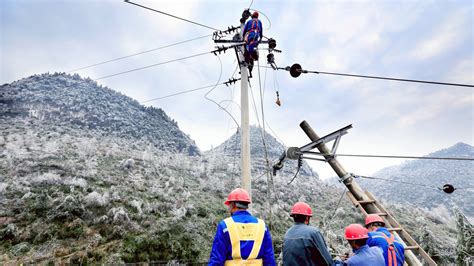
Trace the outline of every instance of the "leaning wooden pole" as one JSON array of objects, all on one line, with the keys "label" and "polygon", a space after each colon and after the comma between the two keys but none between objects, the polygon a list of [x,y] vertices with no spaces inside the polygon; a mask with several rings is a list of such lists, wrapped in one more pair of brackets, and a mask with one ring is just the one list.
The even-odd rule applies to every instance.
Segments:
[{"label": "leaning wooden pole", "polygon": [[[354,179],[351,174],[347,172],[333,155],[331,155],[330,149],[324,144],[326,143],[322,143],[317,146],[317,148],[327,161],[336,173],[352,195],[354,196],[357,201],[366,202],[370,202],[374,200],[366,194]],[[300,126],[306,134],[312,141],[316,141],[320,138],[314,131],[306,121],[300,122]],[[423,265],[420,261],[416,256],[411,250],[405,250],[405,258],[406,262],[410,265]],[[375,213],[380,213],[381,211],[373,204],[367,204],[363,207],[368,214]],[[430,261],[426,262],[430,265],[436,265],[433,260],[429,258]],[[398,236],[405,246],[407,246],[399,236],[396,232],[391,232],[395,235]],[[390,221],[386,221],[391,225]]]}]

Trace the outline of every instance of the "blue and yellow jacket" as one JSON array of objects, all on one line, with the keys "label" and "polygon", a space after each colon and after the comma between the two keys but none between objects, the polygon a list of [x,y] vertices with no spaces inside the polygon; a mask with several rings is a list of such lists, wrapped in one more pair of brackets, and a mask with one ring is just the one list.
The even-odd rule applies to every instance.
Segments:
[{"label": "blue and yellow jacket", "polygon": [[[251,215],[248,211],[243,210],[234,212],[232,216],[222,221],[218,224],[210,256],[209,265],[223,265],[227,263],[229,265],[239,265],[234,263],[236,262],[249,259],[249,256],[257,254],[255,259],[256,263],[255,265],[276,265],[270,232],[262,220],[258,219]],[[246,238],[245,235],[247,235],[249,240],[251,238],[259,238],[255,235],[263,235],[261,241],[245,240],[234,241],[234,250],[231,241],[231,234],[233,234],[236,239],[235,235],[240,236],[244,235],[239,239]],[[253,250],[255,241],[257,244],[261,243],[259,250]],[[256,230],[257,233],[251,233]],[[227,228],[229,224],[231,228]]]}]

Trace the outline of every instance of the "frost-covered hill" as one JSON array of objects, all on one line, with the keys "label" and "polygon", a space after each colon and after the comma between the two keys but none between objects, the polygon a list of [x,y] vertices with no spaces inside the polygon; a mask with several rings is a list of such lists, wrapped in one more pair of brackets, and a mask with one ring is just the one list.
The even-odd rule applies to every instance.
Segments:
[{"label": "frost-covered hill", "polygon": [[[270,170],[283,152],[287,149],[284,145],[280,143],[271,135],[266,132],[262,132],[262,129],[255,126],[250,126],[250,147],[252,171],[252,175],[259,177],[264,173],[266,173],[266,155],[269,161]],[[216,147],[204,153],[208,159],[214,164],[219,165],[227,162],[231,162],[230,168],[234,168],[240,164],[240,151],[241,147],[240,138],[240,133],[236,131],[228,140]],[[297,161],[287,161],[282,169],[278,173],[278,175],[284,178],[293,177],[297,169]],[[304,161],[299,173],[300,178],[318,179],[318,174],[311,169],[308,164]],[[262,133],[264,137],[267,154],[265,154],[265,149],[262,138]],[[238,172],[240,172],[240,168],[237,168]]]},{"label": "frost-covered hill", "polygon": [[[467,216],[474,217],[474,161],[434,160],[415,160],[403,163],[403,164],[382,169],[374,174],[375,177],[394,180],[396,182],[389,182],[377,180],[362,180],[363,186],[367,188],[380,198],[392,202],[412,204],[430,209],[445,210],[451,210],[454,206],[458,206]],[[474,147],[464,143],[458,143],[448,148],[428,154],[427,157],[463,157],[474,158]],[[444,184],[451,184],[457,189],[451,194],[447,194],[437,188],[442,188]],[[398,181],[416,184],[421,184],[422,186],[398,183]],[[431,188],[423,186],[431,186]]]},{"label": "frost-covered hill", "polygon": [[[102,88],[90,80],[63,74],[43,74],[20,80],[0,87],[0,253],[0,264],[41,263],[73,264],[92,263],[120,264],[138,262],[205,262],[208,258],[217,223],[228,215],[224,200],[229,192],[240,184],[240,146],[237,135],[212,150],[201,154],[194,144],[162,110],[140,106],[136,101],[106,88]],[[309,203],[314,209],[313,225],[320,225],[333,254],[342,254],[350,250],[343,238],[343,228],[349,223],[362,222],[363,217],[344,197],[338,207],[343,190],[339,187],[324,185],[306,165],[293,183],[287,184],[296,171],[296,162],[289,161],[276,177],[265,176],[264,157],[260,132],[254,127],[251,131],[252,159],[252,213],[265,219],[270,228],[276,255],[280,254],[284,233],[292,224],[289,214],[292,204],[301,200]],[[455,224],[440,214],[421,210],[411,206],[389,205],[389,209],[423,246],[436,255],[439,262],[454,262]],[[283,150],[283,146],[266,134],[270,160],[275,160]]]},{"label": "frost-covered hill", "polygon": [[190,155],[199,155],[199,150],[193,141],[179,129],[176,122],[168,117],[163,110],[151,107],[145,107],[128,97],[106,87],[101,86],[89,79],[82,79],[78,74],[70,75],[61,73],[36,75],[13,82],[9,84],[5,84],[0,87],[0,110],[2,114],[2,121],[27,121],[32,124],[50,125],[52,130],[76,132],[81,131],[93,132],[104,135],[112,135],[117,137],[139,139],[152,144],[158,148],[167,151],[186,153]]}]

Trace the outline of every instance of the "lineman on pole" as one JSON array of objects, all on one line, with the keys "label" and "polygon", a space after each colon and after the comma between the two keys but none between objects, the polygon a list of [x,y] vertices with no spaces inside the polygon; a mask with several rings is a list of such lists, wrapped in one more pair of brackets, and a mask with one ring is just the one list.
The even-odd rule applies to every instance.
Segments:
[{"label": "lineman on pole", "polygon": [[312,217],[312,211],[310,206],[303,202],[297,202],[293,207],[290,215],[293,219],[295,223],[286,233],[284,237],[283,250],[283,266],[290,266],[321,265],[333,265],[333,261],[328,249],[325,241],[322,235],[318,229],[309,225],[310,218]]},{"label": "lineman on pole", "polygon": [[251,20],[247,21],[245,25],[243,34],[245,45],[245,52],[244,56],[247,63],[253,65],[253,60],[258,60],[258,53],[257,48],[259,43],[263,37],[263,33],[262,22],[258,18],[259,14],[256,10],[251,16]]},{"label": "lineman on pole", "polygon": [[247,210],[251,200],[249,194],[243,188],[237,188],[230,193],[225,203],[228,207],[231,217],[224,219],[218,224],[210,256],[209,265],[267,265],[271,266],[275,265],[274,253],[272,243],[271,235],[263,220],[257,218],[251,215]]}]

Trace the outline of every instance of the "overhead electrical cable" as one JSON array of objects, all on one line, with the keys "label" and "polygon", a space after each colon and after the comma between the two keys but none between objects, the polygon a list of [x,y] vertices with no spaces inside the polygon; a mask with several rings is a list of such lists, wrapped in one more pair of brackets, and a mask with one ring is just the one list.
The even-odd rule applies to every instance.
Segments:
[{"label": "overhead electrical cable", "polygon": [[[329,154],[330,157],[331,156],[337,156],[354,157],[358,157],[379,158],[385,158],[406,159],[418,159],[439,160],[451,160],[470,161],[474,161],[474,158],[460,157],[432,157],[428,156],[424,157],[418,156],[405,156],[399,155],[401,156],[383,155],[373,155],[351,154]],[[323,154],[319,152],[306,151],[305,153],[317,155],[325,155],[327,156],[328,154]]]},{"label": "overhead electrical cable", "polygon": [[356,175],[354,175],[354,177],[359,178],[370,179],[375,180],[379,180],[396,183],[406,184],[411,185],[424,187],[433,189],[438,190],[442,190],[442,189],[437,187],[423,184],[409,182],[396,180],[382,178],[366,176]]},{"label": "overhead electrical cable", "polygon": [[[264,14],[266,13],[264,13],[259,10],[254,9],[250,9],[250,6],[249,8],[250,10],[258,12],[260,14],[261,14],[267,19],[268,23],[268,27],[263,30],[267,30],[271,29],[271,22],[269,18],[267,18],[269,17]],[[269,39],[268,37],[263,36],[264,38]]]},{"label": "overhead electrical cable", "polygon": [[[376,76],[365,75],[353,74],[333,72],[329,72],[309,70],[303,70],[299,64],[295,64],[291,67],[278,67],[277,70],[284,70],[289,71],[293,77],[298,77],[302,73],[322,74],[331,75],[364,78],[376,79],[387,80],[397,81],[410,82],[418,83],[433,84],[440,85],[455,86],[470,87],[474,87],[474,85],[470,84],[453,83],[433,81],[413,79],[407,79],[390,77]],[[261,67],[272,68],[267,66],[263,66]]]},{"label": "overhead electrical cable", "polygon": [[165,15],[181,20],[203,27],[216,31],[220,31],[220,30],[213,27],[208,26],[197,22],[182,18],[168,13],[151,8],[135,3],[128,0],[124,0],[124,2],[140,7],[146,9],[159,13]]},{"label": "overhead electrical cable", "polygon": [[216,55],[219,61],[220,65],[220,74],[217,82],[214,87],[207,92],[204,96],[204,98],[212,102],[229,115],[233,120],[237,126],[238,127],[240,127],[238,123],[234,117],[227,109],[223,107],[218,103],[212,99],[207,96],[219,85],[220,80],[222,76],[223,71],[222,62],[219,56],[217,55]]},{"label": "overhead electrical cable", "polygon": [[[145,103],[162,99],[179,95],[196,91],[201,90],[208,88],[214,87],[216,85],[214,84],[212,85],[210,85],[197,88],[188,90],[175,93],[159,97],[147,100],[140,102],[141,103]],[[225,84],[225,82],[224,82],[217,84],[220,85]]]},{"label": "overhead electrical cable", "polygon": [[82,70],[109,63],[117,61],[128,58],[147,53],[175,46],[181,44],[209,37],[213,35],[211,34],[203,36],[187,40],[159,47],[132,54],[112,59],[97,63],[82,67],[70,70],[65,73],[70,73],[76,71]]},{"label": "overhead electrical cable", "polygon": [[200,56],[211,53],[213,52],[205,52],[203,53],[197,54],[180,58],[175,59],[167,61],[154,64],[142,67],[129,70],[109,75],[93,79],[95,80],[99,80],[103,79],[120,75],[125,74],[132,72],[149,68],[157,66],[166,64],[183,60]]},{"label": "overhead electrical cable", "polygon": [[252,0],[248,8],[249,9],[250,9],[252,5],[254,0]]},{"label": "overhead electrical cable", "polygon": [[[346,76],[351,77],[368,78],[373,79],[390,80],[394,81],[413,82],[418,83],[433,84],[440,85],[455,86],[470,87],[474,87],[474,85],[468,84],[452,83],[433,81],[421,80],[411,79],[407,79],[388,77],[374,76],[364,75],[352,74],[340,73],[332,72],[312,71],[306,71],[307,73],[322,74],[331,75]],[[301,72],[304,73],[306,72]]]}]

